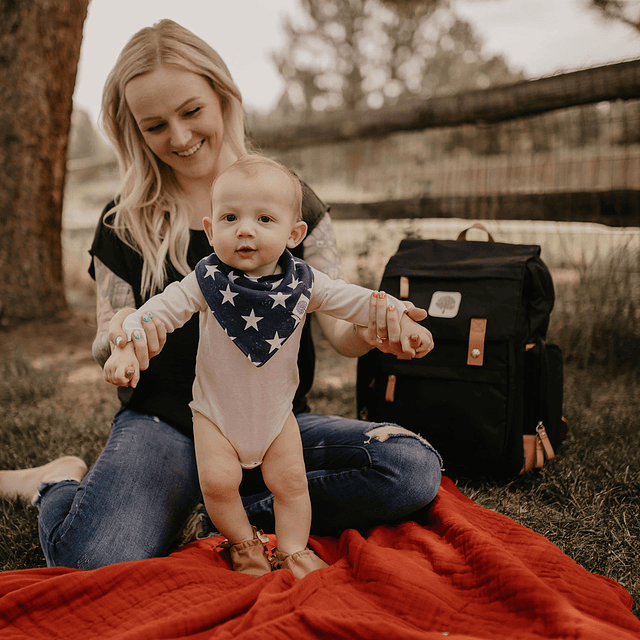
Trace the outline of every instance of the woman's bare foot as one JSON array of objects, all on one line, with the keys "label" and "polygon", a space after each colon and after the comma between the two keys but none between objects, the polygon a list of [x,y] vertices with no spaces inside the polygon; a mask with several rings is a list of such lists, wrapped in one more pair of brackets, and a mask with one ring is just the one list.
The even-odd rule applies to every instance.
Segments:
[{"label": "woman's bare foot", "polygon": [[87,467],[83,460],[74,456],[64,456],[41,466],[27,469],[17,470],[0,471],[0,495],[6,498],[15,498],[20,497],[30,500],[34,498],[41,483],[46,482],[53,482],[65,480],[74,480],[81,481],[87,473]]}]

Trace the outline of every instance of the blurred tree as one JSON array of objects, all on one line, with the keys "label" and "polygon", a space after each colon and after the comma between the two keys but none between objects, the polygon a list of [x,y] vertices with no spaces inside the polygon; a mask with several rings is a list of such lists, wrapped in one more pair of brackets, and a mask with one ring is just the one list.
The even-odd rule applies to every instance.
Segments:
[{"label": "blurred tree", "polygon": [[62,205],[72,102],[83,27],[89,0],[0,0],[0,323],[4,324],[32,318],[50,317],[66,308],[62,268],[61,229]]},{"label": "blurred tree", "polygon": [[288,42],[286,48],[274,54],[274,61],[285,82],[285,88],[276,111],[286,116],[294,112],[367,109],[391,105],[408,98],[425,98],[509,83],[522,79],[522,75],[511,70],[502,56],[483,56],[482,44],[469,24],[456,16],[447,0],[300,0],[307,18],[303,24],[295,24],[290,18],[285,20],[284,26]]},{"label": "blurred tree", "polygon": [[605,17],[622,22],[640,32],[640,0],[589,0],[590,4],[596,9],[600,11]]}]

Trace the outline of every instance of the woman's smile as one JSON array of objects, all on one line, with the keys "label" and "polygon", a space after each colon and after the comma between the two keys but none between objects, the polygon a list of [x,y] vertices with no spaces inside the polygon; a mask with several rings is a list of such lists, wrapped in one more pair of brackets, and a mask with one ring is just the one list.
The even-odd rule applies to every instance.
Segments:
[{"label": "woman's smile", "polygon": [[201,148],[204,143],[204,140],[197,143],[190,148],[185,151],[178,151],[174,152],[179,156],[184,158],[189,157],[193,155]]}]

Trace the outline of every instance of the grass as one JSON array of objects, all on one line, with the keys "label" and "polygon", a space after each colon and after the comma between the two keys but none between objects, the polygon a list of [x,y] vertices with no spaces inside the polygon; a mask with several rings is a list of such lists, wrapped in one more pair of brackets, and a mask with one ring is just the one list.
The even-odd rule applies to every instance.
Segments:
[{"label": "grass", "polygon": [[[549,339],[559,343],[565,354],[564,412],[569,422],[569,436],[555,459],[547,463],[541,471],[506,483],[457,479],[460,490],[486,508],[493,509],[542,534],[587,570],[612,578],[622,584],[634,598],[634,614],[640,618],[640,478],[640,448],[638,444],[640,397],[638,313],[633,302],[638,299],[634,277],[620,274],[619,262],[608,270],[584,271],[576,288],[559,291]],[[22,468],[43,463],[62,454],[80,455],[90,465],[105,443],[114,409],[113,393],[102,382],[86,383],[75,397],[60,398],[59,370],[34,368],[26,357],[18,354],[0,366],[0,401],[4,409],[0,432],[0,469]],[[37,510],[21,501],[0,500],[0,567],[1,571],[45,566],[37,535]],[[317,412],[355,416],[355,391],[351,382],[339,388],[325,388],[319,384],[310,399]]]}]

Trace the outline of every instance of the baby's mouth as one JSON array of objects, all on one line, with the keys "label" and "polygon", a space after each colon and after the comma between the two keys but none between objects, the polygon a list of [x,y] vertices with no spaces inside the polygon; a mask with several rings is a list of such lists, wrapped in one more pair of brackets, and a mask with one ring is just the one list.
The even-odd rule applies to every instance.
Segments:
[{"label": "baby's mouth", "polygon": [[204,140],[201,140],[201,141],[192,146],[191,148],[184,151],[179,152],[175,152],[179,157],[183,157],[184,158],[189,157],[196,153],[201,147],[204,143]]}]

